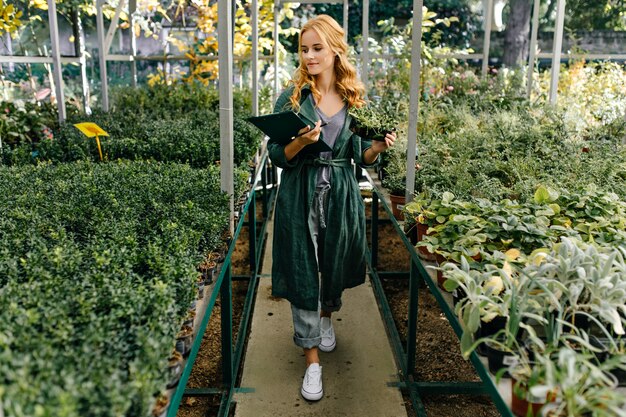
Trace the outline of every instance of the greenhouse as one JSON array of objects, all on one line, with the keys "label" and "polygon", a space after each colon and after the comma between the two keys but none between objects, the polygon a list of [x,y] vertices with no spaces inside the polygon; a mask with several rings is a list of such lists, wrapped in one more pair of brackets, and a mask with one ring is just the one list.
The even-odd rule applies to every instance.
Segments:
[{"label": "greenhouse", "polygon": [[626,4],[621,0],[149,0],[0,0],[0,417],[269,417],[286,416],[459,417],[626,417]]}]

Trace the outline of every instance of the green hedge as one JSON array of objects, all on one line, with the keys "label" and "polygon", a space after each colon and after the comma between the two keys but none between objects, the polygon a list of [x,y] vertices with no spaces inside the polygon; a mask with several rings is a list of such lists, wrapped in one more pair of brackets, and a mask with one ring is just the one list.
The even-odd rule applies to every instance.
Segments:
[{"label": "green hedge", "polygon": [[194,169],[186,165],[143,162],[98,164],[80,162],[71,164],[0,168],[0,306],[0,404],[6,416],[149,416],[155,393],[163,389],[167,377],[164,371],[182,319],[195,295],[196,268],[204,253],[218,245],[221,233],[227,225],[227,197],[220,192],[218,168]]},{"label": "green hedge", "polygon": [[[219,102],[217,92],[198,85],[177,85],[119,90],[112,94],[113,106],[108,114],[96,109],[91,116],[72,114],[66,123],[53,129],[53,139],[43,136],[36,140],[17,140],[2,148],[0,159],[5,165],[19,165],[44,161],[55,162],[68,162],[82,160],[99,160],[95,140],[86,138],[72,124],[83,122],[95,122],[111,136],[101,138],[103,155],[109,160],[122,159],[164,161],[187,163],[194,167],[204,168],[220,160]],[[234,94],[234,162],[238,165],[244,164],[252,159],[262,141],[262,134],[244,119],[250,115],[249,92],[241,91]]]}]

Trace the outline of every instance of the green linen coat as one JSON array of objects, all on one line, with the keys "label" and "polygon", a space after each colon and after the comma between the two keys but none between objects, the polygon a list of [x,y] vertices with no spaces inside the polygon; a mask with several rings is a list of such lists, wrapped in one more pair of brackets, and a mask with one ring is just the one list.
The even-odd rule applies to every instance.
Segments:
[{"label": "green linen coat", "polygon": [[[284,146],[270,140],[268,144],[269,157],[275,165],[283,169],[281,183],[276,202],[273,245],[272,292],[274,296],[288,299],[292,304],[301,309],[316,311],[318,306],[319,288],[318,269],[321,274],[323,294],[322,301],[331,301],[340,298],[343,290],[362,284],[365,280],[366,262],[366,229],[364,205],[352,167],[344,163],[339,166],[330,166],[331,187],[327,212],[326,231],[323,242],[319,242],[322,265],[318,267],[308,223],[308,219],[315,192],[318,167],[310,164],[313,155],[306,155],[303,150],[290,161],[285,160]],[[363,139],[349,130],[351,118],[348,114],[333,148],[333,159],[352,159],[358,166],[365,167],[363,152],[371,146],[371,141]],[[306,85],[302,90],[300,117],[312,125],[320,119],[310,100],[305,100],[311,92]],[[275,112],[291,110],[289,98],[293,91],[293,85],[282,93],[275,105]]]}]

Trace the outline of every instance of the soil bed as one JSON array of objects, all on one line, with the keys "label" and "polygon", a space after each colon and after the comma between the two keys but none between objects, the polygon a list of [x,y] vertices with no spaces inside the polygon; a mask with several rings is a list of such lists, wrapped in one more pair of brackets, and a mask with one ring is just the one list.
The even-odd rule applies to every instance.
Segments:
[{"label": "soil bed", "polygon": [[[464,360],[461,355],[459,341],[433,295],[425,287],[420,289],[418,300],[417,344],[416,361],[417,366],[416,379],[420,381],[479,381],[479,378],[470,362]],[[408,274],[411,257],[391,223],[379,224],[379,234],[378,271],[407,271],[407,279],[397,278],[382,278],[381,282],[390,306],[391,311],[402,342],[406,344],[408,319],[408,291],[409,287]],[[428,417],[495,417],[500,415],[489,397],[482,396],[453,395],[455,396],[428,396],[422,398]],[[403,392],[408,416],[416,416],[407,393]],[[379,218],[388,219],[384,209],[380,208]]]},{"label": "soil bed", "polygon": [[[221,313],[221,304],[218,296],[191,374],[187,384],[187,388],[220,388],[222,383],[221,329],[220,321]],[[216,416],[219,410],[220,402],[220,396],[215,395],[208,397],[184,397],[177,413],[177,417],[199,417]],[[240,234],[232,259],[232,275],[249,275],[249,267],[248,252],[249,248],[247,227],[243,227]],[[232,301],[233,315],[232,320],[234,344],[239,327],[246,295],[248,290],[248,281],[232,281]]]}]

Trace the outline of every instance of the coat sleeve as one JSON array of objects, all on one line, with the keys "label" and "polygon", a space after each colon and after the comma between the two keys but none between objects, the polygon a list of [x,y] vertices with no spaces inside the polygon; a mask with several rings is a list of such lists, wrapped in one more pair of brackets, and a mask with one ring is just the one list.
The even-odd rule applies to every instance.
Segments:
[{"label": "coat sleeve", "polygon": [[353,148],[354,162],[362,168],[366,168],[376,166],[380,159],[380,154],[374,162],[370,164],[365,164],[363,156],[365,151],[371,147],[371,140],[364,139],[354,133],[351,138]]},{"label": "coat sleeve", "polygon": [[[267,146],[269,158],[278,168],[287,169],[296,167],[299,159],[298,155],[289,161],[286,158],[284,150],[285,146],[278,143],[270,139]],[[293,91],[293,86],[284,91],[277,100],[274,109],[274,113],[278,112],[285,111],[291,108],[289,98]]]}]

